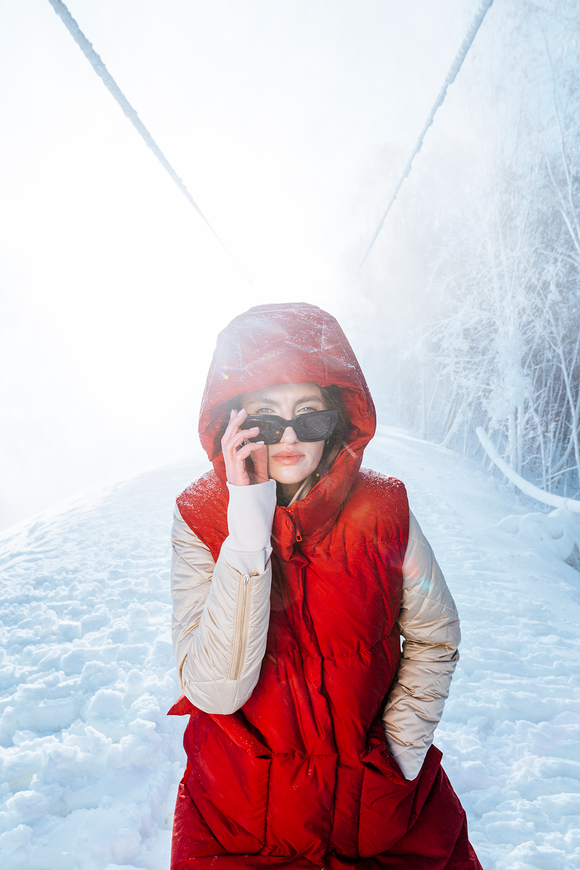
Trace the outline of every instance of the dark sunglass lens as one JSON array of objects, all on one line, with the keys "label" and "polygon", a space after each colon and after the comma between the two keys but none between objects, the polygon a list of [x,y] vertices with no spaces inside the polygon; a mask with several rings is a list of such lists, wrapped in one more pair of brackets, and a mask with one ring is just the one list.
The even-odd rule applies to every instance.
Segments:
[{"label": "dark sunglass lens", "polygon": [[260,430],[259,434],[248,439],[251,442],[263,441],[267,444],[277,443],[281,438],[283,431],[281,424],[280,418],[273,416],[249,415],[239,428],[242,430],[249,429],[258,426]]},{"label": "dark sunglass lens", "polygon": [[305,441],[317,441],[326,439],[331,433],[334,427],[332,413],[324,412],[314,412],[297,418],[295,430],[298,438]]},{"label": "dark sunglass lens", "polygon": [[338,417],[336,410],[312,412],[296,417],[293,421],[287,421],[276,415],[249,415],[239,428],[243,430],[258,426],[260,430],[259,434],[247,440],[254,442],[263,441],[267,444],[279,443],[287,426],[292,426],[298,439],[307,442],[311,442],[325,440],[333,431],[336,425]]},{"label": "dark sunglass lens", "polygon": [[283,433],[283,430],[278,420],[273,419],[269,420],[268,418],[260,420],[259,424],[260,428],[260,434],[256,440],[262,440],[267,444],[279,442]]}]

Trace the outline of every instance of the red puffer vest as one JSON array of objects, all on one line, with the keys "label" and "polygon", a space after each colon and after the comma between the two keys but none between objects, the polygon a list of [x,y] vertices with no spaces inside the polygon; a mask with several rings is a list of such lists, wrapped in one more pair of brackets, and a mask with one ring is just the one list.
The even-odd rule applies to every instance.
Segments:
[{"label": "red puffer vest", "polygon": [[402,483],[360,467],[363,449],[374,432],[374,408],[357,361],[335,320],[312,306],[262,306],[236,319],[220,337],[202,406],[200,434],[216,470],[203,476],[177,499],[182,517],[217,558],[227,533],[227,491],[218,435],[231,397],[281,382],[338,385],[351,425],[349,437],[329,472],[323,475],[304,500],[276,509],[273,531],[271,614],[267,647],[258,684],[248,702],[232,716],[204,714],[183,697],[171,712],[191,716],[183,739],[189,763],[177,797],[171,870],[190,868],[329,868],[397,868],[409,870],[474,870],[480,866],[467,840],[464,813],[440,766],[440,752],[432,746],[418,778],[407,783],[388,751],[380,716],[398,668],[400,641],[397,625],[402,589],[402,567],[408,536],[408,503]]}]

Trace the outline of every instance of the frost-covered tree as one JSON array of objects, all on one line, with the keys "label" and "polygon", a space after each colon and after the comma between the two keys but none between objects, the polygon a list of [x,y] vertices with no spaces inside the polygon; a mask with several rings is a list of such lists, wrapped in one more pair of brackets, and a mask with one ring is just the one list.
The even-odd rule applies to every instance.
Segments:
[{"label": "frost-covered tree", "polygon": [[480,449],[473,430],[479,425],[489,432],[501,454],[514,470],[547,488],[575,496],[580,488],[580,117],[580,70],[577,60],[580,43],[580,2],[576,0],[522,0],[497,8],[490,16],[452,107],[463,126],[455,141],[440,131],[413,173],[367,273],[362,296],[373,311],[368,345],[388,370],[397,358],[399,393],[385,385],[386,413],[397,405],[396,418],[423,435],[469,451]]}]

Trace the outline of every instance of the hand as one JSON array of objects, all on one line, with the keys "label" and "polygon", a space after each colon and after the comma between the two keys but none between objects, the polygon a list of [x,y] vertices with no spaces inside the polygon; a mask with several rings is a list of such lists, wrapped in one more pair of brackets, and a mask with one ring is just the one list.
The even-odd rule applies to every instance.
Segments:
[{"label": "hand", "polygon": [[[263,483],[269,481],[268,466],[268,451],[263,441],[243,443],[246,438],[253,437],[259,434],[259,427],[245,430],[239,430],[240,425],[248,416],[247,411],[243,409],[238,412],[232,410],[230,414],[230,420],[221,441],[222,453],[224,457],[226,469],[226,476],[229,483],[239,486]],[[245,461],[251,456],[253,463],[253,470],[249,469],[250,463]]]}]

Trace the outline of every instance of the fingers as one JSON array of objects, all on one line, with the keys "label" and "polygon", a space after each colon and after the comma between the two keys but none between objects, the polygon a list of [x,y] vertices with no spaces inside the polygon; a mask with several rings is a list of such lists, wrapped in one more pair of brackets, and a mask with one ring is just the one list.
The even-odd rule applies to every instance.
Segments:
[{"label": "fingers", "polygon": [[222,439],[222,449],[239,451],[242,446],[244,441],[248,438],[253,437],[259,433],[259,427],[254,427],[251,429],[240,430],[240,426],[247,417],[247,412],[243,409],[237,413],[233,409],[230,415],[230,422],[229,422]]},{"label": "fingers", "polygon": [[228,448],[235,439],[239,436],[238,440],[240,444],[244,439],[244,435],[240,434],[239,427],[247,415],[244,409],[237,413],[233,408],[230,414],[230,419],[222,438],[222,447]]},{"label": "fingers", "polygon": [[238,412],[231,410],[230,419],[223,436],[221,443],[226,469],[227,480],[234,485],[248,485],[253,482],[246,466],[246,460],[253,453],[264,447],[263,442],[248,442],[244,444],[245,438],[254,437],[259,434],[259,428],[255,427],[248,430],[239,430],[240,426],[247,417],[247,412],[243,409]]},{"label": "fingers", "polygon": [[243,462],[253,453],[259,450],[264,446],[262,442],[247,442],[240,447],[236,449],[234,458],[238,461]]},{"label": "fingers", "polygon": [[263,442],[256,442],[254,446],[259,448],[253,452],[252,459],[254,468],[253,483],[261,483],[269,481],[268,450]]}]

